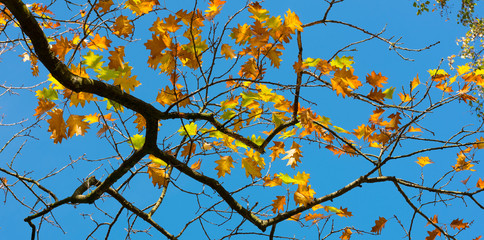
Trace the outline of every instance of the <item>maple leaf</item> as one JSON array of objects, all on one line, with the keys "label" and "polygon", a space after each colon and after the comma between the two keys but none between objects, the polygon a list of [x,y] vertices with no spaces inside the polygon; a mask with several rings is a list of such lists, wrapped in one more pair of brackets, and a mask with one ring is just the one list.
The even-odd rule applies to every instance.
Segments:
[{"label": "maple leaf", "polygon": [[231,156],[222,156],[220,160],[215,161],[215,162],[217,165],[217,167],[215,167],[215,170],[218,170],[218,174],[217,172],[218,177],[225,177],[225,175],[226,173],[231,174],[231,168],[234,168],[233,162],[234,162]]},{"label": "maple leaf", "polygon": [[148,169],[147,171],[149,175],[149,179],[150,177],[152,180],[153,186],[159,185],[158,186],[158,188],[161,188],[162,186],[166,187],[169,181],[169,177],[167,173],[166,174],[165,169],[160,168],[161,165],[157,163],[151,163],[148,165]]},{"label": "maple leaf", "polygon": [[52,133],[50,137],[52,139],[54,139],[54,143],[61,143],[63,138],[67,139],[66,130],[66,124],[63,118],[63,110],[61,109],[53,109],[52,111],[47,113],[51,118],[46,121],[50,124],[49,125],[48,132]]},{"label": "maple leaf", "polygon": [[107,50],[110,46],[111,40],[107,39],[107,37],[103,36],[102,38],[97,32],[96,34],[87,45],[89,49],[97,50],[101,50],[102,51],[106,49]]},{"label": "maple leaf", "polygon": [[234,58],[236,58],[237,57],[234,50],[232,49],[230,45],[226,44],[222,44],[221,50],[221,54],[225,56],[225,59]]},{"label": "maple leaf", "polygon": [[127,8],[128,8],[133,11],[132,12],[138,16],[148,13],[152,11],[154,6],[159,4],[158,0],[127,0],[129,1],[125,2]]},{"label": "maple leaf", "polygon": [[136,119],[132,122],[136,124],[136,128],[137,128],[139,133],[145,129],[146,127],[146,121],[142,115],[138,113],[135,114],[136,118]]},{"label": "maple leaf", "polygon": [[479,180],[477,182],[476,187],[481,188],[479,189],[484,189],[484,182],[480,177]]},{"label": "maple leaf", "polygon": [[284,206],[286,201],[286,197],[284,196],[276,196],[276,200],[272,200],[274,203],[270,205],[273,206],[272,210],[274,214],[278,212],[279,211],[284,211]]},{"label": "maple leaf", "polygon": [[350,228],[345,228],[343,232],[342,231],[342,236],[338,237],[342,240],[350,240],[352,234],[352,230],[351,232]]},{"label": "maple leaf", "polygon": [[212,20],[215,16],[219,14],[222,9],[222,8],[226,1],[216,0],[210,0],[209,5],[209,9],[204,12],[206,12],[205,17],[208,20]]},{"label": "maple leaf", "polygon": [[76,136],[80,135],[84,135],[90,127],[89,128],[89,123],[88,123],[84,121],[83,122],[84,116],[76,115],[70,115],[66,123],[68,130],[67,136],[69,137],[73,137],[74,133]]},{"label": "maple leaf", "polygon": [[119,46],[121,47],[115,47],[115,49],[114,51],[110,51],[108,52],[112,55],[111,56],[107,58],[110,60],[108,67],[112,69],[124,69],[124,63],[123,65],[124,60],[123,59],[125,54],[124,51],[124,46]]},{"label": "maple leaf", "polygon": [[60,39],[56,39],[56,44],[52,45],[52,46],[51,50],[58,56],[61,61],[64,61],[65,59],[66,54],[72,49],[73,49],[73,45],[72,44],[68,39],[61,36]]},{"label": "maple leaf", "polygon": [[57,105],[53,102],[47,99],[39,99],[37,108],[35,110],[35,114],[32,116],[37,116],[37,120],[38,119],[46,112],[47,112],[55,106]]},{"label": "maple leaf", "polygon": [[261,173],[262,168],[260,167],[259,166],[256,161],[249,157],[245,158],[242,158],[242,168],[244,168],[246,173],[247,178],[249,176],[253,177],[252,178],[252,179],[257,178],[255,177],[259,178],[262,176]]},{"label": "maple leaf", "polygon": [[428,164],[432,164],[433,162],[427,157],[417,157],[418,161],[415,162],[420,165],[422,167],[423,167]]},{"label": "maple leaf", "polygon": [[468,223],[464,223],[463,220],[463,219],[456,219],[452,221],[450,225],[453,229],[457,229],[456,228],[460,230],[464,229],[469,227]]},{"label": "maple leaf", "polygon": [[132,22],[126,18],[128,17],[126,16],[120,15],[116,20],[112,28],[113,28],[114,31],[113,32],[114,34],[120,37],[122,36],[126,38],[127,37],[133,33],[133,27],[130,22]]},{"label": "maple leaf", "polygon": [[372,71],[371,76],[369,73],[366,78],[366,82],[370,84],[371,85],[376,88],[378,87],[383,88],[383,84],[387,83],[387,80],[388,78],[381,75],[381,73],[376,74],[375,71]]},{"label": "maple leaf", "polygon": [[375,220],[375,226],[372,227],[371,232],[373,232],[377,234],[381,234],[382,229],[384,228],[385,224],[388,221],[385,218],[381,217],[380,216],[378,220]]}]

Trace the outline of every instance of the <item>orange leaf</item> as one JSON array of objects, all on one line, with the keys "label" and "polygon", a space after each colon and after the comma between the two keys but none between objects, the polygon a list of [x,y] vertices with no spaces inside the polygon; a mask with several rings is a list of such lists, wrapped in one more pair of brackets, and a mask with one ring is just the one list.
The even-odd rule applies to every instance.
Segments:
[{"label": "orange leaf", "polygon": [[50,137],[52,139],[54,139],[54,143],[61,143],[63,138],[67,139],[66,130],[66,126],[65,122],[63,118],[63,110],[61,109],[55,109],[50,112],[46,113],[52,117],[46,121],[50,124],[49,125],[48,132],[52,133]]},{"label": "orange leaf", "polygon": [[152,11],[154,6],[159,4],[158,0],[129,0],[125,3],[126,5],[126,7],[132,10],[137,16],[148,13]]},{"label": "orange leaf", "polygon": [[337,212],[336,214],[341,217],[349,217],[353,216],[352,213],[352,212],[347,211],[347,208],[344,208],[344,210],[341,206],[340,209],[342,211]]},{"label": "orange leaf", "polygon": [[385,218],[381,217],[378,218],[380,219],[375,221],[375,226],[372,227],[371,232],[375,232],[377,234],[381,234],[382,229],[384,228],[385,224],[388,221]]},{"label": "orange leaf", "polygon": [[169,177],[167,173],[166,175],[165,169],[160,168],[161,165],[156,163],[152,163],[148,165],[148,170],[149,178],[152,178],[152,182],[154,186],[158,185],[158,188],[161,188],[161,186],[167,186],[169,179]]},{"label": "orange leaf", "polygon": [[276,175],[278,174],[274,174],[274,178],[272,180],[269,175],[263,178],[264,182],[263,186],[266,186],[273,187],[282,185],[282,179],[281,179]]},{"label": "orange leaf", "polygon": [[406,94],[400,93],[398,94],[400,98],[403,103],[406,102],[408,102],[412,100],[412,99],[409,94]]},{"label": "orange leaf", "polygon": [[246,177],[251,176],[253,179],[257,177],[258,178],[262,177],[261,176],[261,171],[262,169],[252,158],[248,157],[246,158],[242,158],[242,168],[244,168],[246,173]]},{"label": "orange leaf", "polygon": [[422,167],[423,167],[428,164],[432,164],[433,162],[427,157],[417,157],[418,161],[415,162],[420,165]]},{"label": "orange leaf", "polygon": [[108,52],[112,55],[111,56],[107,58],[110,60],[108,67],[111,69],[124,69],[124,65],[123,64],[124,60],[123,59],[125,54],[124,51],[124,46],[119,46],[121,47],[115,47],[115,49],[114,51],[110,51]]},{"label": "orange leaf", "polygon": [[409,132],[421,132],[423,131],[419,128],[415,128],[412,126],[411,125],[408,131]]},{"label": "orange leaf", "polygon": [[350,228],[345,228],[343,232],[342,231],[342,236],[338,237],[342,240],[350,240],[352,234],[352,230],[351,232]]},{"label": "orange leaf", "polygon": [[191,169],[197,171],[195,170],[199,170],[201,167],[201,161],[200,159],[194,163],[190,166]]},{"label": "orange leaf", "polygon": [[118,36],[121,37],[121,36],[126,37],[127,37],[133,33],[133,27],[130,23],[131,21],[127,19],[127,16],[120,15],[116,20],[113,26],[113,33]]},{"label": "orange leaf", "polygon": [[225,56],[225,59],[233,58],[237,58],[236,57],[235,51],[231,48],[231,46],[227,44],[222,44],[221,50],[221,54]]},{"label": "orange leaf", "polygon": [[226,1],[216,0],[210,0],[209,5],[209,9],[204,12],[206,12],[205,17],[207,20],[211,20],[212,19],[218,14],[219,14],[222,8]]},{"label": "orange leaf", "polygon": [[287,28],[291,29],[291,33],[294,33],[296,29],[297,30],[301,32],[303,31],[302,24],[297,15],[289,9],[286,13],[284,19],[284,26],[289,27]]},{"label": "orange leaf", "polygon": [[59,40],[56,39],[56,44],[52,45],[52,46],[51,50],[58,56],[61,61],[64,61],[65,59],[66,54],[72,49],[72,44],[68,39],[61,36]]},{"label": "orange leaf", "polygon": [[99,50],[103,51],[105,49],[107,50],[110,46],[110,44],[112,41],[108,39],[104,36],[102,37],[97,33],[94,37],[88,44],[88,48],[95,50]]},{"label": "orange leaf", "polygon": [[461,220],[457,219],[456,219],[452,221],[450,225],[453,229],[460,229],[458,230],[464,229],[469,227],[468,224],[469,223],[464,223],[462,218]]},{"label": "orange leaf", "polygon": [[439,235],[439,237],[441,233],[440,233],[439,229],[435,228],[437,229],[435,229],[432,231],[427,231],[429,235],[429,236],[426,237],[425,240],[435,240],[436,236]]},{"label": "orange leaf", "polygon": [[417,76],[412,80],[411,85],[411,91],[413,91],[420,83],[419,78],[417,73]]},{"label": "orange leaf", "polygon": [[[94,9],[98,11],[98,12],[103,14],[107,12],[113,4],[113,1],[111,0],[101,0],[95,5]],[[101,9],[101,10],[98,9],[102,8]]]},{"label": "orange leaf", "polygon": [[313,201],[313,197],[315,193],[315,192],[312,188],[311,190],[311,185],[306,185],[308,186],[302,185],[298,185],[298,189],[297,190],[294,194],[294,199],[296,204],[299,205],[303,205],[305,206]]},{"label": "orange leaf", "polygon": [[80,135],[84,135],[90,127],[89,128],[89,123],[88,123],[84,121],[83,122],[84,116],[76,115],[70,115],[67,121],[66,122],[68,129],[67,137],[73,137],[74,133],[76,136]]},{"label": "orange leaf", "polygon": [[476,139],[476,144],[473,145],[474,148],[480,149],[484,149],[484,138],[482,137],[479,138],[481,139]]},{"label": "orange leaf", "polygon": [[282,142],[274,141],[275,146],[268,148],[273,151],[272,152],[270,155],[271,158],[272,156],[272,161],[276,160],[274,159],[277,158],[278,158],[280,154],[284,154],[285,153],[284,146],[284,142]]},{"label": "orange leaf", "polygon": [[133,122],[134,123],[136,123],[136,128],[137,128],[139,133],[145,129],[146,127],[146,121],[142,115],[138,113],[135,114],[136,118]]},{"label": "orange leaf", "polygon": [[383,84],[387,83],[387,80],[388,78],[381,75],[381,73],[376,74],[375,71],[372,71],[371,76],[369,73],[366,78],[366,82],[370,84],[371,85],[376,88],[378,87],[383,88]]},{"label": "orange leaf", "polygon": [[284,206],[286,201],[286,197],[284,196],[276,196],[276,200],[272,200],[274,203],[270,205],[274,207],[272,209],[273,213],[277,213],[279,211],[284,211]]},{"label": "orange leaf", "polygon": [[224,177],[226,173],[231,174],[231,168],[234,168],[233,162],[234,162],[231,156],[224,156],[219,160],[215,161],[215,162],[217,165],[217,167],[215,167],[215,170],[218,170],[218,174],[217,172],[218,177]]},{"label": "orange leaf", "polygon": [[181,154],[182,158],[184,156],[190,156],[195,153],[196,148],[196,144],[192,143],[189,143],[184,146],[183,145],[183,150]]},{"label": "orange leaf", "polygon": [[379,119],[381,115],[382,115],[385,110],[381,108],[377,108],[379,109],[374,110],[372,115],[371,115],[369,120],[371,123],[375,123],[376,124],[380,122],[381,120]]},{"label": "orange leaf", "polygon": [[367,96],[371,99],[378,102],[383,102],[385,98],[386,94],[382,92],[382,89],[373,88]]},{"label": "orange leaf", "polygon": [[[435,215],[431,218],[430,217],[431,222],[435,224],[438,223],[438,217],[439,216]],[[425,225],[427,226],[431,223],[429,222]]]},{"label": "orange leaf", "polygon": [[479,180],[477,182],[476,187],[481,188],[479,189],[484,189],[484,182],[480,177]]},{"label": "orange leaf", "polygon": [[37,119],[41,117],[41,115],[53,108],[56,104],[53,102],[46,99],[39,99],[37,108],[35,110],[36,114],[35,112],[34,116],[37,116]]}]

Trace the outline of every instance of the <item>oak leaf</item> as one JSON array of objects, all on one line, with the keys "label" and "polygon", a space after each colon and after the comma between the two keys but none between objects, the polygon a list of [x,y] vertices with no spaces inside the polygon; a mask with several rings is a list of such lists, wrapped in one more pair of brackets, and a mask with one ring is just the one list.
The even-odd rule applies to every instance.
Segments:
[{"label": "oak leaf", "polygon": [[196,144],[192,143],[188,143],[182,147],[183,149],[181,153],[182,158],[184,156],[188,156],[188,157],[194,154],[196,150]]},{"label": "oak leaf", "polygon": [[263,186],[266,186],[273,187],[282,185],[282,179],[279,178],[277,174],[274,174],[274,178],[272,180],[270,176],[265,176],[263,179],[264,183]]},{"label": "oak leaf", "polygon": [[109,11],[110,7],[114,4],[112,0],[101,0],[95,5],[94,9],[98,11],[99,13],[103,14]]},{"label": "oak leaf", "polygon": [[207,20],[211,20],[218,14],[219,14],[222,8],[226,1],[216,0],[210,0],[209,5],[209,9],[205,11],[205,17]]},{"label": "oak leaf", "polygon": [[350,217],[354,216],[352,214],[352,212],[347,211],[347,208],[344,208],[344,210],[341,206],[339,210],[341,210],[335,214],[339,215],[337,216],[344,217]]},{"label": "oak leaf", "polygon": [[435,215],[431,218],[429,219],[432,221],[430,222],[427,222],[426,226],[427,226],[432,223],[436,224],[437,222],[438,224],[438,217],[439,216]]},{"label": "oak leaf", "polygon": [[366,80],[366,82],[370,84],[371,85],[376,88],[379,87],[379,88],[383,88],[383,84],[387,83],[388,78],[381,75],[381,73],[376,74],[373,70],[372,73],[367,75]]},{"label": "oak leaf", "polygon": [[418,161],[415,162],[420,165],[422,167],[423,167],[428,164],[432,164],[433,162],[427,157],[417,157]]},{"label": "oak leaf", "polygon": [[345,228],[343,232],[342,231],[342,236],[338,237],[342,240],[350,240],[352,234],[352,230],[351,232],[350,228]]},{"label": "oak leaf", "polygon": [[312,188],[311,190],[311,185],[298,185],[298,188],[296,192],[294,192],[294,199],[296,204],[299,205],[303,205],[305,206],[313,201],[315,192]]},{"label": "oak leaf", "polygon": [[36,107],[34,116],[38,116],[37,117],[38,120],[45,112],[47,112],[55,106],[57,105],[53,102],[47,99],[39,99],[37,109]]},{"label": "oak leaf", "polygon": [[377,220],[375,220],[375,226],[372,227],[371,232],[373,232],[377,234],[381,234],[382,229],[384,228],[385,224],[388,221],[383,217],[379,217],[379,219]]},{"label": "oak leaf", "polygon": [[230,45],[226,44],[222,44],[221,50],[221,54],[226,58],[224,59],[235,58],[236,58],[236,55],[234,50],[232,49]]},{"label": "oak leaf", "polygon": [[411,91],[413,91],[420,83],[420,79],[419,81],[418,73],[415,78],[412,80],[411,85]]},{"label": "oak leaf", "polygon": [[47,113],[51,118],[46,121],[50,124],[49,125],[48,132],[52,133],[50,137],[52,139],[54,139],[54,143],[61,143],[63,138],[67,139],[66,128],[66,124],[63,118],[63,110],[61,109],[53,109],[52,111]]},{"label": "oak leaf", "polygon": [[158,0],[129,0],[125,3],[126,5],[126,7],[130,9],[134,13],[138,16],[141,15],[148,13],[152,11],[154,6],[159,4]]},{"label": "oak leaf", "polygon": [[456,228],[460,230],[464,229],[469,227],[468,223],[464,223],[463,220],[464,219],[456,219],[452,221],[450,225],[453,229],[457,229]]},{"label": "oak leaf", "polygon": [[247,178],[248,176],[252,177],[252,179],[256,178],[260,178],[262,176],[261,172],[262,168],[251,158],[249,157],[245,157],[247,158],[242,158],[242,168],[244,168],[246,173]]},{"label": "oak leaf", "polygon": [[270,205],[274,208],[272,208],[272,211],[274,214],[278,212],[279,211],[284,211],[284,206],[286,201],[286,197],[284,196],[276,196],[276,200],[272,200],[273,202],[274,203]]},{"label": "oak leaf", "polygon": [[108,39],[104,36],[102,37],[97,33],[91,40],[88,44],[88,48],[90,49],[97,50],[102,50],[100,51],[107,50],[110,46],[110,44],[112,41]]},{"label": "oak leaf", "polygon": [[200,159],[194,163],[190,166],[191,169],[197,171],[195,170],[199,170],[201,167],[201,159]]},{"label": "oak leaf", "polygon": [[156,163],[151,163],[148,165],[148,169],[147,171],[149,175],[149,179],[150,177],[154,186],[158,185],[158,188],[161,188],[162,186],[166,187],[169,181],[169,177],[165,170],[165,169],[160,168],[161,165]]},{"label": "oak leaf", "polygon": [[51,50],[58,56],[61,61],[64,61],[65,59],[66,54],[72,49],[73,49],[73,45],[72,44],[68,39],[61,36],[60,39],[56,39],[56,43],[53,45],[52,46]]},{"label": "oak leaf", "polygon": [[124,69],[124,63],[123,65],[124,60],[123,60],[125,55],[124,50],[125,47],[123,46],[119,46],[121,47],[115,47],[115,49],[114,51],[110,51],[108,52],[112,55],[111,56],[107,58],[110,60],[108,67],[112,69]]},{"label": "oak leaf", "polygon": [[74,133],[76,136],[80,135],[84,135],[90,127],[89,128],[89,123],[88,123],[84,121],[83,122],[84,116],[76,115],[70,115],[66,123],[68,130],[67,136],[69,137],[73,137]]},{"label": "oak leaf", "polygon": [[113,33],[116,35],[120,37],[122,36],[126,38],[127,37],[133,33],[133,28],[135,28],[131,25],[131,21],[127,19],[127,16],[120,15],[116,20],[113,26]]},{"label": "oak leaf", "polygon": [[217,165],[217,167],[215,167],[215,170],[218,170],[218,174],[217,172],[218,177],[224,177],[226,173],[231,174],[231,168],[234,168],[233,162],[234,162],[231,156],[222,156],[220,160],[215,161],[215,162]]},{"label": "oak leaf", "polygon": [[484,189],[484,182],[480,177],[479,180],[477,182],[476,187],[481,188],[479,189]]}]

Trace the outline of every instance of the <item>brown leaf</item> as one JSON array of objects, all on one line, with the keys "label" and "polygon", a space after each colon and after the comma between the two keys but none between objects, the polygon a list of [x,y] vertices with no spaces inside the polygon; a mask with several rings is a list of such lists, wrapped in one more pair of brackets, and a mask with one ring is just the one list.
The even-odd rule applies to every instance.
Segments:
[{"label": "brown leaf", "polygon": [[377,234],[381,234],[382,229],[384,228],[385,224],[388,221],[385,218],[381,217],[378,218],[380,219],[375,221],[375,226],[372,227],[371,232],[375,232]]}]

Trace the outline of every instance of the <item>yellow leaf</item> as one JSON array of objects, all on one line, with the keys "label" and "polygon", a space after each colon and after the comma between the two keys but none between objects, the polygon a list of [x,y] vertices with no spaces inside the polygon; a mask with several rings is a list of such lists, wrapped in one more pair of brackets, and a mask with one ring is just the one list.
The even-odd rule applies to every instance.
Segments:
[{"label": "yellow leaf", "polygon": [[46,99],[39,99],[38,103],[38,107],[35,109],[35,113],[34,116],[37,116],[37,120],[39,118],[46,112],[53,108],[56,104],[53,102]]},{"label": "yellow leaf", "polygon": [[108,39],[104,36],[102,37],[97,33],[94,37],[88,44],[88,48],[91,49],[96,50],[100,50],[102,51],[106,49],[107,50],[110,46],[110,44],[112,41]]},{"label": "yellow leaf", "polygon": [[417,157],[418,161],[415,162],[420,165],[422,167],[426,166],[425,165],[433,163],[428,157]]},{"label": "yellow leaf", "polygon": [[190,166],[191,169],[197,171],[195,170],[199,170],[201,167],[201,161],[200,159],[194,163]]},{"label": "yellow leaf", "polygon": [[231,168],[234,168],[233,162],[234,162],[231,156],[224,156],[219,160],[215,161],[215,162],[217,165],[217,167],[215,167],[215,170],[218,170],[218,174],[217,172],[218,177],[224,177],[226,173],[231,174]]},{"label": "yellow leaf", "polygon": [[161,188],[161,186],[167,186],[169,179],[169,177],[165,170],[160,168],[160,164],[154,163],[152,163],[148,165],[148,172],[149,176],[152,180],[152,182],[154,186],[158,185],[158,188]]},{"label": "yellow leaf", "polygon": [[48,132],[52,133],[50,137],[52,139],[54,139],[54,143],[61,143],[63,138],[67,139],[66,130],[66,124],[63,118],[63,110],[61,109],[53,109],[52,111],[47,113],[47,114],[52,117],[46,121],[50,124],[49,125]]},{"label": "yellow leaf", "polygon": [[351,232],[350,228],[345,228],[342,234],[342,236],[340,236],[341,240],[350,240],[352,234],[352,230]]},{"label": "yellow leaf", "polygon": [[127,19],[127,16],[120,15],[116,20],[113,26],[113,33],[118,36],[129,37],[133,32],[133,28],[135,28],[131,25],[131,21]]},{"label": "yellow leaf", "polygon": [[413,91],[420,83],[419,78],[417,73],[417,76],[412,80],[411,85],[411,91]]},{"label": "yellow leaf", "polygon": [[233,58],[237,58],[236,57],[235,51],[231,48],[231,46],[227,44],[222,44],[221,50],[221,54],[225,56],[225,59]]},{"label": "yellow leaf", "polygon": [[246,157],[248,158],[242,158],[242,168],[244,168],[246,173],[246,176],[249,177],[249,176],[253,178],[259,178],[262,176],[261,173],[262,168],[258,166],[258,165],[252,158]]}]

